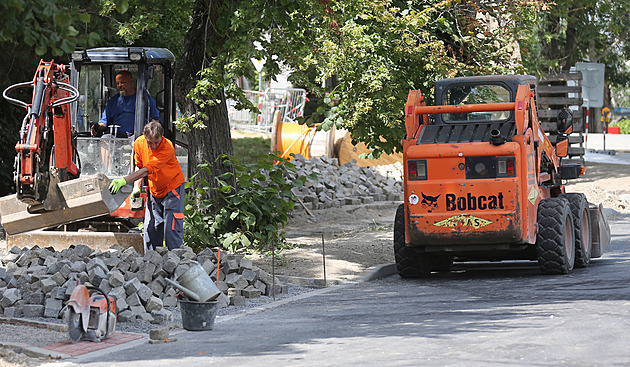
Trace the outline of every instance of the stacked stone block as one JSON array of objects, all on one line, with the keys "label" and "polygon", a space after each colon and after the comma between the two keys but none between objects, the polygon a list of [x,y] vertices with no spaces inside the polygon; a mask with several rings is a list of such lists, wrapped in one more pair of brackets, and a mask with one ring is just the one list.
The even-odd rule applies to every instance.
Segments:
[{"label": "stacked stone block", "polygon": [[[95,251],[83,244],[57,252],[50,248],[12,248],[4,258],[0,259],[4,269],[0,269],[0,313],[8,317],[62,317],[62,310],[77,284],[96,286],[109,295],[115,297],[119,322],[139,319],[159,324],[169,321],[171,313],[168,309],[177,306],[178,291],[165,281],[166,277],[175,280],[197,262],[205,269],[222,292],[218,299],[218,307],[245,305],[245,299],[271,294],[273,281],[270,275],[252,264],[251,260],[233,254],[222,254],[221,262],[217,268],[217,254],[211,249],[205,249],[197,253],[187,246],[169,252],[166,248],[147,251],[143,257],[132,248],[125,249],[116,245],[106,251]],[[276,279],[275,294],[286,292],[287,286]]]},{"label": "stacked stone block", "polygon": [[[292,189],[293,194],[300,198],[308,209],[323,209],[348,205],[356,205],[367,204],[378,201],[402,201],[403,193],[402,179],[403,167],[400,163],[385,166],[367,167],[358,167],[354,160],[339,166],[337,159],[323,156],[307,160],[301,155],[296,155],[292,162],[296,165],[297,176],[307,176],[312,173],[317,173],[318,180],[308,179],[304,187]],[[302,205],[297,205],[296,209],[300,209]]]}]

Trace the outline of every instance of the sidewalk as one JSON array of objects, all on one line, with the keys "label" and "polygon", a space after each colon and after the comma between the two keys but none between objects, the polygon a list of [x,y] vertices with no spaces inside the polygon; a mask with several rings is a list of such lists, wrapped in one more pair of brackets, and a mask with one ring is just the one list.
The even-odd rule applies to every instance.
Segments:
[{"label": "sidewalk", "polygon": [[630,134],[613,134],[591,133],[587,134],[589,135],[584,134],[586,140],[585,145],[587,150],[604,150],[604,135],[605,137],[605,150],[614,150],[619,151],[630,152]]},{"label": "sidewalk", "polygon": [[585,148],[586,146],[586,153],[584,156],[585,161],[593,163],[604,163],[611,164],[630,165],[630,134],[613,134],[589,133],[586,139]]}]

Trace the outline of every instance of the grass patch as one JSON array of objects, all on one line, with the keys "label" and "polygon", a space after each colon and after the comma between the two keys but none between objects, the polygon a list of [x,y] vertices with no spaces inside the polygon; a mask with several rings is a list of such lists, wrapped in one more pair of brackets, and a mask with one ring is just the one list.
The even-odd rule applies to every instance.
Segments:
[{"label": "grass patch", "polygon": [[271,142],[270,138],[256,137],[243,137],[241,138],[233,139],[234,156],[238,158],[242,163],[247,164],[257,163],[259,156],[270,153],[270,146]]}]

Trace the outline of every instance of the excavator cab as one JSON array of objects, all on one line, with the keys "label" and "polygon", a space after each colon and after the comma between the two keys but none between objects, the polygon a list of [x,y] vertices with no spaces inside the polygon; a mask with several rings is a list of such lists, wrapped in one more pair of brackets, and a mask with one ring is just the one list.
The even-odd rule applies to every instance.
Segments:
[{"label": "excavator cab", "polygon": [[[183,173],[187,174],[187,143],[180,133],[177,137],[174,122],[176,115],[176,107],[173,95],[173,78],[174,56],[169,50],[160,48],[124,47],[108,47],[77,51],[72,54],[70,66],[41,62],[33,82],[20,83],[5,89],[4,96],[12,103],[27,109],[27,115],[17,147],[21,149],[16,160],[16,186],[23,189],[16,194],[0,198],[0,212],[2,224],[8,234],[15,234],[42,228],[73,230],[90,227],[99,229],[121,231],[133,229],[144,216],[142,205],[132,209],[129,195],[131,188],[121,189],[122,194],[112,195],[107,188],[111,179],[126,176],[133,171],[133,142],[142,132],[150,114],[151,98],[156,100],[155,106],[164,129],[164,135],[174,143]],[[110,126],[103,136],[92,136],[92,126],[97,125],[110,98],[117,94],[116,75],[122,71],[130,72],[135,82],[136,98],[133,132],[124,134],[118,131],[116,125]],[[32,87],[34,97],[31,103],[19,101],[8,96],[11,90]],[[65,141],[68,145],[60,146],[59,141]],[[60,139],[57,135],[62,132],[66,133]],[[33,210],[35,205],[44,209]],[[58,106],[63,103],[63,110]]]},{"label": "excavator cab", "polygon": [[[142,129],[148,120],[147,116],[156,113],[150,110],[150,99],[155,100],[159,116],[164,128],[166,138],[173,140],[176,132],[172,122],[175,118],[175,108],[172,79],[174,56],[169,50],[160,48],[97,48],[72,53],[71,81],[79,91],[79,100],[73,104],[72,123],[77,133],[77,149],[80,157],[82,173],[87,174],[103,173],[109,177],[122,177],[128,175],[133,168],[132,155],[133,141],[142,134]],[[108,101],[118,93],[116,86],[116,75],[124,71],[131,73],[135,84],[136,95],[143,98],[136,98],[136,110],[133,134],[120,131],[118,125],[109,126],[105,133],[93,136],[92,127],[98,124]]]}]

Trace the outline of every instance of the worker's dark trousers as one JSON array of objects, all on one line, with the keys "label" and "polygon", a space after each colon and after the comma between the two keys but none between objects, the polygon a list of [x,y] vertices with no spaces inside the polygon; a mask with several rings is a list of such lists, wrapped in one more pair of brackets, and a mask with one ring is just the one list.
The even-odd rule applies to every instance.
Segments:
[{"label": "worker's dark trousers", "polygon": [[184,184],[182,184],[177,188],[170,192],[163,198],[156,198],[149,194],[147,200],[147,206],[145,210],[144,229],[144,240],[145,250],[152,249],[162,246],[164,242],[169,249],[179,248],[182,244],[183,240],[184,202],[185,195]]}]

